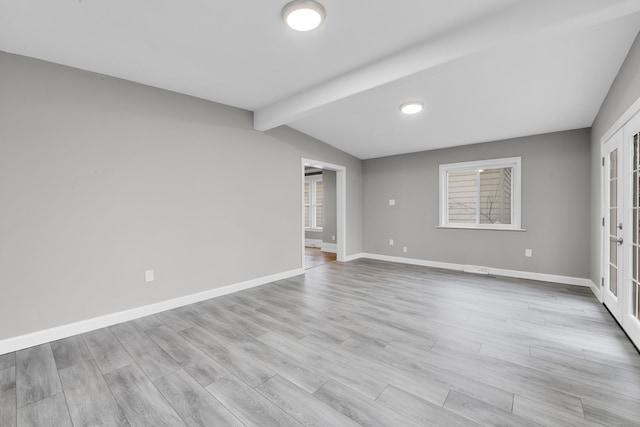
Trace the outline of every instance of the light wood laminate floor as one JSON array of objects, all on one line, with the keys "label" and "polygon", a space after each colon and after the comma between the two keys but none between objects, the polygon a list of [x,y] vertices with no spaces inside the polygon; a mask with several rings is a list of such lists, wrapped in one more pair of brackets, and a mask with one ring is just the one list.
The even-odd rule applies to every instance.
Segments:
[{"label": "light wood laminate floor", "polygon": [[301,276],[6,355],[0,356],[0,426],[180,426],[300,426],[489,426],[587,426],[640,425],[640,356],[608,313],[586,288],[511,279],[485,277],[360,259],[349,263],[330,263],[310,270]]}]

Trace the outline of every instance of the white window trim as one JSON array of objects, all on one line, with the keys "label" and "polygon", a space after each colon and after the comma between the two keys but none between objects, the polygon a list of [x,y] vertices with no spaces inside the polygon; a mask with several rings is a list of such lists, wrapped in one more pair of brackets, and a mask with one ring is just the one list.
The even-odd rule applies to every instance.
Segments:
[{"label": "white window trim", "polygon": [[[521,157],[505,158],[444,164],[439,165],[439,224],[438,228],[475,229],[502,230],[515,231],[524,231],[521,227]],[[512,198],[511,202],[512,224],[457,224],[448,222],[448,191],[447,172],[453,172],[474,169],[485,169],[504,168],[507,167],[512,167]]]},{"label": "white window trim", "polygon": [[[310,186],[309,198],[310,216],[310,222],[312,226],[315,225],[317,220],[316,215],[316,207],[315,198],[316,188],[315,183],[318,181],[323,181],[323,176],[324,175],[320,174],[305,176],[305,182],[308,182]],[[322,232],[324,228],[312,227],[305,227],[305,231],[314,232]]]}]

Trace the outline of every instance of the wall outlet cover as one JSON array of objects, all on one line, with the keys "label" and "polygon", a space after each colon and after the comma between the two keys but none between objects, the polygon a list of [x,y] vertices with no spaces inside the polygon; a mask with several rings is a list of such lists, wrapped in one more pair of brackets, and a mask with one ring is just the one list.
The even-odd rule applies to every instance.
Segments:
[{"label": "wall outlet cover", "polygon": [[145,273],[145,282],[152,282],[154,279],[154,270],[146,270]]}]

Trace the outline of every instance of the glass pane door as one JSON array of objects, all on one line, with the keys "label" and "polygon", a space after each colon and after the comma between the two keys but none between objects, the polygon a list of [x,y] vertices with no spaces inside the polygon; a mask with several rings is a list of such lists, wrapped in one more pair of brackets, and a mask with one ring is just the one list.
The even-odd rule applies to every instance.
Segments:
[{"label": "glass pane door", "polygon": [[629,170],[625,194],[627,199],[624,205],[629,207],[628,214],[629,230],[625,237],[630,240],[629,253],[625,258],[627,262],[624,285],[618,290],[623,302],[622,306],[623,318],[621,323],[623,328],[635,344],[640,347],[640,112],[634,118],[627,123],[623,129],[624,133],[625,152],[629,158],[628,162]]},{"label": "glass pane door", "polygon": [[640,219],[640,209],[639,205],[640,191],[639,181],[640,179],[640,158],[639,154],[640,146],[640,133],[633,135],[632,149],[633,153],[632,172],[632,197],[633,201],[632,212],[632,242],[631,295],[630,308],[631,314],[636,320],[640,320],[639,308],[640,302],[640,273],[638,268],[640,252],[640,244],[639,239],[640,227],[639,223]]},{"label": "glass pane door", "polygon": [[623,282],[624,261],[623,250],[623,222],[624,212],[622,200],[623,194],[623,162],[622,151],[623,133],[619,132],[604,144],[604,162],[605,170],[603,176],[604,202],[605,206],[603,238],[604,248],[604,278],[603,301],[617,320],[622,324],[622,311],[620,293],[620,288]]}]

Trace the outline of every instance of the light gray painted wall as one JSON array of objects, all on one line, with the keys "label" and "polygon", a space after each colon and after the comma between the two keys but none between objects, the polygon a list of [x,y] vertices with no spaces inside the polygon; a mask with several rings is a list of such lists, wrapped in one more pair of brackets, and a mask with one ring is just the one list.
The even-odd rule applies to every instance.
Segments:
[{"label": "light gray painted wall", "polygon": [[600,249],[601,243],[601,213],[600,209],[601,199],[601,138],[640,96],[640,33],[636,38],[596,117],[592,126],[591,154],[591,207],[590,232],[591,240],[590,263],[591,267],[590,276],[594,283],[600,283],[601,271]]},{"label": "light gray painted wall", "polygon": [[305,238],[307,239],[322,240],[323,236],[323,232],[305,231]]},{"label": "light gray painted wall", "polygon": [[[485,266],[490,267],[584,278],[589,276],[589,236],[587,232],[589,219],[590,133],[588,129],[583,129],[425,152],[368,160],[363,161],[364,231],[364,252],[434,261]],[[478,230],[438,229],[439,217],[439,164],[446,163],[509,157],[522,156],[522,224],[527,232]],[[524,257],[526,247],[533,250],[533,258]],[[396,206],[388,207],[388,199],[395,199]],[[408,253],[402,253],[402,246],[408,246]],[[394,247],[389,246],[388,239],[394,239]]]},{"label": "light gray painted wall", "polygon": [[[323,242],[328,243],[337,243],[337,215],[336,192],[336,171],[324,170],[323,173],[323,185],[324,191],[323,208],[324,220],[322,238]],[[332,240],[332,236],[336,236],[336,240]]]},{"label": "light gray painted wall", "polygon": [[[0,301],[0,339],[11,337],[277,273],[301,268],[301,157],[347,166],[347,254],[361,253],[361,161],[285,126],[265,133],[254,131],[250,112],[125,81],[0,52],[0,271],[2,294]],[[269,183],[279,191],[262,192],[265,165],[269,165]],[[145,285],[143,271],[154,268],[156,281]]]}]

